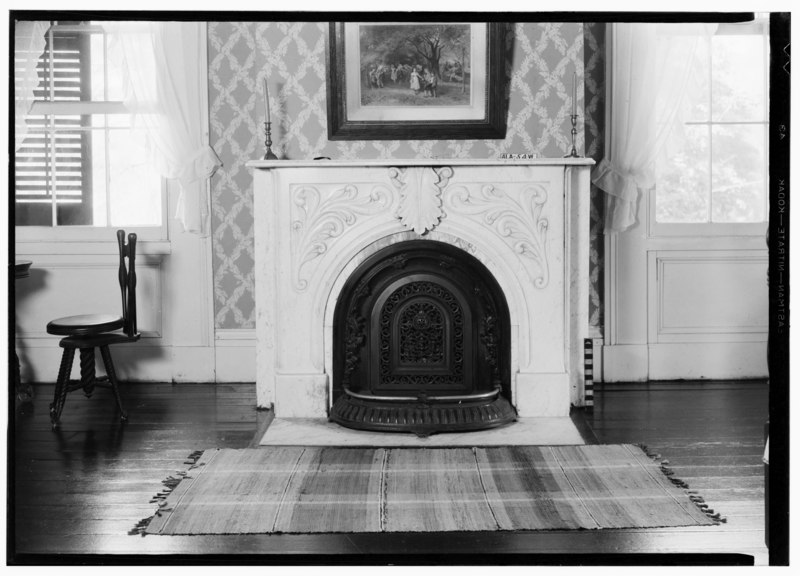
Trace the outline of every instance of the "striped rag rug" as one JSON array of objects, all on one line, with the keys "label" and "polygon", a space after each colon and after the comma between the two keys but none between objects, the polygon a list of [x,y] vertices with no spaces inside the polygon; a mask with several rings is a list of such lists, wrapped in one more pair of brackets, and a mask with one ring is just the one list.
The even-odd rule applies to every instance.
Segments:
[{"label": "striped rag rug", "polygon": [[268,447],[212,450],[192,455],[190,469],[164,482],[168,489],[156,496],[159,507],[154,517],[146,519],[130,532],[148,534],[239,534],[539,530],[691,526],[717,524],[720,520],[705,513],[699,497],[688,494],[683,483],[667,476],[668,471],[636,445],[583,445],[579,446],[532,446],[425,448]]}]

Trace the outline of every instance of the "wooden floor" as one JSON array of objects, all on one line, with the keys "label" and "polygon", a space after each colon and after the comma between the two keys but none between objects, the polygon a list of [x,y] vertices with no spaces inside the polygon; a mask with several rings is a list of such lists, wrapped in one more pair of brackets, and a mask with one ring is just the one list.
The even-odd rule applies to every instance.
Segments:
[{"label": "wooden floor", "polygon": [[[221,447],[246,447],[259,438],[269,419],[269,413],[255,410],[255,385],[135,384],[122,389],[130,420],[122,426],[113,413],[113,401],[107,390],[98,390],[90,400],[75,392],[67,398],[60,431],[50,431],[48,412],[52,386],[36,386],[34,402],[16,408],[9,454],[12,467],[8,563],[150,562],[379,563],[427,562],[513,564],[562,562],[585,563],[669,563],[672,558],[657,555],[679,553],[682,563],[697,561],[693,554],[736,553],[751,555],[758,565],[769,562],[764,540],[763,426],[767,415],[768,390],[765,382],[654,383],[598,387],[593,414],[581,411],[575,415],[589,441],[642,443],[668,461],[677,475],[703,496],[711,508],[728,518],[728,523],[712,527],[633,530],[564,531],[511,533],[264,535],[242,536],[140,536],[127,534],[138,521],[154,513],[151,497],[162,489],[161,480],[186,466],[185,459],[194,450]],[[701,562],[720,563],[726,559],[702,557]],[[235,560],[215,555],[239,554]]]}]

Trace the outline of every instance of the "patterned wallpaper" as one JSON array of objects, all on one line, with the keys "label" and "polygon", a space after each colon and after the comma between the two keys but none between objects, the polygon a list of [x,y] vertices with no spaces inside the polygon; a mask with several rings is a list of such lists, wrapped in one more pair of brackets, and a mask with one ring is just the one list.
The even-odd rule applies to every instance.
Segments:
[{"label": "patterned wallpaper", "polygon": [[[584,71],[585,155],[592,158],[599,163],[604,154],[605,124],[605,23],[586,23],[584,27]],[[590,325],[601,330],[604,325],[603,318],[603,286],[604,252],[603,232],[604,226],[604,193],[592,183],[591,188],[590,239],[591,243],[590,254]]]},{"label": "patterned wallpaper", "polygon": [[[507,137],[503,140],[359,141],[334,142],[327,139],[325,47],[328,23],[280,22],[210,22],[209,27],[209,90],[211,143],[224,163],[212,181],[212,218],[216,328],[254,328],[255,310],[253,268],[253,219],[252,176],[244,163],[263,156],[263,77],[268,79],[271,101],[273,149],[279,158],[300,159],[327,156],[335,159],[404,158],[432,157],[447,158],[494,158],[505,152],[534,154],[544,157],[562,157],[569,147],[570,128],[568,100],[573,70],[582,81],[585,66],[593,75],[602,70],[602,26],[591,27],[578,23],[509,23],[507,37],[510,48],[506,68],[509,79],[509,109]],[[603,111],[601,84],[594,75],[584,88],[588,107]],[[592,152],[602,147],[602,130],[597,122],[587,120],[586,127]],[[590,313],[595,325],[600,322],[600,299],[596,283],[593,289]],[[596,279],[600,277],[601,254],[593,247],[591,272]],[[601,202],[592,211],[594,237],[598,234]],[[583,151],[583,118],[579,118],[578,153]],[[584,35],[589,41],[591,52],[584,51]],[[584,92],[579,91],[579,110]]]}]

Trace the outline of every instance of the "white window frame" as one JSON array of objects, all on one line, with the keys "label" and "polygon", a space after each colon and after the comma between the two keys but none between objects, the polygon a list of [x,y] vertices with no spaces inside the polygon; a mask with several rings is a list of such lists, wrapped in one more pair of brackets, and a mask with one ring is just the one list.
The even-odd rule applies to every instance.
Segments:
[{"label": "white window frame", "polygon": [[[166,179],[161,178],[160,194],[161,208],[161,223],[157,226],[129,226],[111,225],[99,226],[89,225],[15,226],[16,242],[31,243],[42,242],[48,243],[57,242],[105,242],[109,240],[109,231],[124,228],[127,233],[136,233],[140,241],[155,243],[150,246],[158,253],[169,253],[168,208],[168,188]],[[93,101],[69,102],[35,101],[32,105],[29,115],[75,115],[98,114],[128,114],[129,112],[122,101]],[[101,29],[99,25],[65,25],[53,24],[46,34],[51,34],[54,28],[65,32],[76,31],[92,33],[92,28]],[[16,210],[16,200],[14,206]]]},{"label": "white window frame", "polygon": [[[719,25],[715,35],[761,35],[765,44],[765,69],[764,87],[766,107],[764,124],[767,128],[764,135],[766,160],[765,181],[765,222],[735,223],[704,222],[688,223],[658,222],[656,216],[656,197],[658,184],[646,193],[647,233],[649,237],[703,237],[764,236],[767,230],[769,207],[769,169],[769,69],[769,17],[757,17],[754,21],[743,23],[725,23]],[[719,122],[709,121],[701,124],[719,125]],[[711,161],[709,156],[709,170]]]}]

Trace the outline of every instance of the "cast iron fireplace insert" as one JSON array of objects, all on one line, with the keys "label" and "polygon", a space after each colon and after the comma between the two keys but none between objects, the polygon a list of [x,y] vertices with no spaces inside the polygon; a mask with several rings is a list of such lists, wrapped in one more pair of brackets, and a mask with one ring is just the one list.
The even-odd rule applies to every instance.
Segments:
[{"label": "cast iron fireplace insert", "polygon": [[347,427],[365,430],[415,433],[423,436],[439,432],[471,431],[495,427],[514,421],[517,415],[510,403],[510,324],[508,308],[500,286],[486,267],[466,251],[446,243],[424,240],[413,240],[391,245],[368,258],[354,271],[345,284],[334,314],[333,371],[333,405],[329,419]]}]

